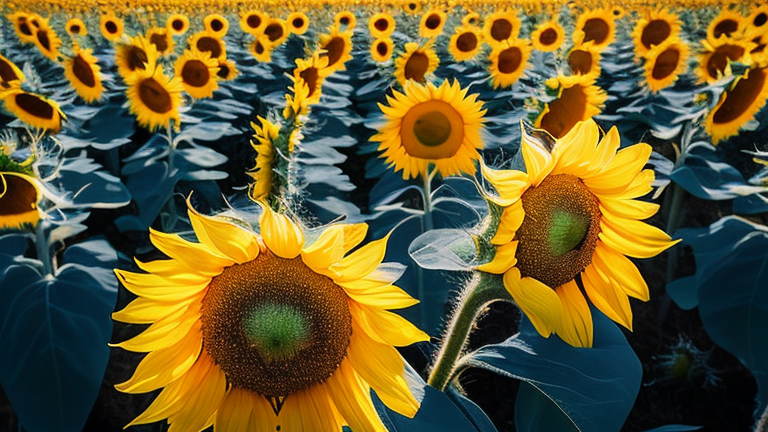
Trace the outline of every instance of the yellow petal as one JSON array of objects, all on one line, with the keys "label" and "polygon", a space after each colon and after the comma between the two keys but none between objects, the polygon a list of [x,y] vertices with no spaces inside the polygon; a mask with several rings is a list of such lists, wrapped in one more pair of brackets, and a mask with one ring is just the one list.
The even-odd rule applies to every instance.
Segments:
[{"label": "yellow petal", "polygon": [[231,259],[225,257],[203,244],[199,243],[188,242],[176,234],[168,234],[160,232],[150,228],[150,239],[155,246],[162,252],[171,258],[185,264],[188,268],[192,268],[201,273],[207,275],[215,275],[220,274],[223,268],[230,266],[234,263]]},{"label": "yellow petal", "polygon": [[609,212],[601,217],[601,231],[598,237],[608,246],[621,254],[637,258],[651,258],[680,241],[671,241],[670,237],[660,229],[639,221],[618,218],[614,221]]},{"label": "yellow petal", "polygon": [[581,177],[585,184],[595,195],[606,194],[613,194],[620,193],[627,189],[646,164],[652,151],[651,146],[641,143],[626,148],[619,151],[611,161],[608,166],[598,173],[592,176],[586,177]]},{"label": "yellow petal", "polygon": [[350,311],[353,317],[365,332],[370,336],[379,342],[396,346],[407,346],[420,341],[428,341],[430,337],[407,320],[394,313],[379,309],[359,304],[353,301],[349,301]]},{"label": "yellow petal", "polygon": [[200,332],[200,316],[199,305],[197,307],[193,306],[189,308],[170,315],[156,322],[141,333],[133,338],[115,345],[129,351],[140,352],[148,352],[153,351],[171,346],[177,343],[190,332]]},{"label": "yellow petal", "polygon": [[252,392],[232,386],[217,411],[214,423],[214,431],[219,432],[275,432],[277,428],[277,418],[268,402],[264,397]]},{"label": "yellow petal", "polygon": [[191,274],[180,274],[168,277],[160,277],[156,275],[134,273],[116,269],[115,272],[119,279],[128,290],[141,297],[159,301],[182,301],[198,295],[209,286],[210,279],[202,276]]},{"label": "yellow petal", "polygon": [[262,205],[262,212],[260,219],[261,234],[268,248],[276,255],[281,258],[290,259],[297,257],[300,253],[304,243],[304,236],[302,230],[284,215],[275,213],[268,205]]},{"label": "yellow petal", "polygon": [[620,136],[616,127],[614,126],[609,131],[600,141],[596,148],[592,157],[589,161],[588,165],[583,172],[582,176],[592,176],[605,169],[606,169],[616,155],[621,143]]},{"label": "yellow petal", "polygon": [[250,261],[256,258],[259,250],[255,234],[240,226],[236,225],[224,218],[220,217],[203,215],[199,213],[189,204],[189,217],[195,233],[200,241],[239,264]]},{"label": "yellow petal", "polygon": [[620,218],[640,220],[649,218],[655,214],[659,208],[658,204],[635,200],[620,199],[604,198],[600,198],[600,209],[603,214],[608,213]]},{"label": "yellow petal", "polygon": [[287,397],[279,419],[281,426],[281,430],[292,431],[341,431],[341,425],[334,414],[330,399],[324,387],[320,386],[315,386],[305,391],[292,394]]},{"label": "yellow petal", "polygon": [[522,154],[524,159],[529,181],[532,186],[538,186],[543,180],[552,170],[554,166],[554,160],[548,150],[536,144],[531,143],[524,139],[522,145]]},{"label": "yellow petal", "polygon": [[366,288],[358,288],[358,280],[346,283],[340,284],[344,289],[347,295],[358,303],[382,309],[400,309],[412,306],[420,302],[412,297],[400,288],[394,285],[387,284]]},{"label": "yellow petal", "polygon": [[360,326],[353,319],[353,330],[347,356],[355,371],[374,389],[381,400],[391,409],[405,416],[412,418],[418,410],[419,404],[410,392],[404,377],[404,361],[400,355],[394,347],[376,342],[368,336]]},{"label": "yellow petal", "polygon": [[352,367],[348,359],[344,359],[337,370],[326,382],[326,386],[333,402],[343,419],[353,431],[387,432],[376,412],[371,400],[370,387],[362,382]]},{"label": "yellow petal", "polygon": [[595,152],[595,145],[598,141],[599,137],[599,129],[596,123],[591,119],[587,121],[579,122],[564,136],[558,140],[552,152],[552,156],[555,160],[555,166],[553,172],[580,175],[593,159]]},{"label": "yellow petal", "polygon": [[629,296],[644,301],[648,301],[650,297],[648,286],[637,268],[628,258],[608,247],[604,243],[599,241],[596,246],[593,258],[593,263],[597,272],[607,279],[616,281],[617,285]]},{"label": "yellow petal", "polygon": [[601,200],[605,198],[626,199],[633,199],[645,196],[646,195],[653,190],[652,184],[655,178],[655,172],[650,169],[645,169],[636,176],[625,190],[615,193],[606,193],[604,190],[599,197]]},{"label": "yellow petal", "polygon": [[562,311],[556,332],[564,341],[573,346],[578,347],[592,347],[593,341],[593,324],[590,310],[588,305],[578,286],[575,281],[571,281],[555,289],[562,304]]},{"label": "yellow petal", "polygon": [[517,261],[516,258],[515,259],[518,241],[514,241],[497,247],[493,260],[488,263],[478,266],[477,270],[495,274],[502,274],[515,265]]},{"label": "yellow petal", "polygon": [[599,274],[595,268],[593,263],[586,268],[582,274],[582,280],[586,293],[590,300],[601,312],[614,321],[622,325],[632,331],[632,313],[628,297],[624,291],[615,283],[605,278]]},{"label": "yellow petal", "polygon": [[335,276],[332,278],[337,282],[347,282],[364,278],[374,271],[382,262],[386,252],[387,244],[390,234],[384,237],[385,238],[370,242],[347,256],[337,263],[330,266],[329,270],[333,272]]},{"label": "yellow petal", "polygon": [[525,212],[521,200],[517,200],[504,209],[501,216],[499,226],[491,242],[493,245],[499,245],[509,243],[514,237],[517,231],[522,224],[525,216]]},{"label": "yellow petal", "polygon": [[138,297],[121,310],[112,314],[112,319],[128,323],[149,324],[159,320],[169,315],[189,306],[194,301],[199,301],[195,296],[181,301],[169,302],[161,302],[141,297]]},{"label": "yellow petal", "polygon": [[341,260],[346,253],[363,241],[367,232],[368,226],[364,223],[358,224],[339,224],[328,227],[322,232],[316,241],[309,246],[304,248],[301,253],[303,262],[314,270],[318,271],[326,269],[331,265]]},{"label": "yellow petal", "polygon": [[514,267],[505,273],[503,279],[505,287],[516,303],[531,321],[536,329],[542,336],[547,337],[555,331],[561,312],[561,303],[554,289],[535,279],[528,277],[522,278],[518,268]]},{"label": "yellow petal", "polygon": [[488,196],[488,199],[500,206],[508,206],[519,200],[522,195],[529,186],[528,175],[520,171],[514,170],[495,170],[488,167],[483,163],[481,163],[481,170],[483,175],[493,186],[496,190],[498,196]]},{"label": "yellow petal", "polygon": [[168,432],[197,432],[201,431],[210,425],[210,420],[224,399],[227,385],[226,378],[223,372],[207,354],[201,356],[196,365],[200,364],[201,369],[199,373],[200,379],[195,385],[194,391],[189,392],[183,405],[182,409],[168,417],[169,427]]}]

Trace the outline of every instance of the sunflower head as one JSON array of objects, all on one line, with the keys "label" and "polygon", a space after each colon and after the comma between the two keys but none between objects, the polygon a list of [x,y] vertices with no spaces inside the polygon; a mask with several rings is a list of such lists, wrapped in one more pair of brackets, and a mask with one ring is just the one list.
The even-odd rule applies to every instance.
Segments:
[{"label": "sunflower head", "polygon": [[62,122],[66,117],[57,103],[54,101],[33,93],[26,92],[18,88],[12,88],[9,90],[0,92],[0,98],[4,103],[5,109],[26,124],[35,128],[43,129],[56,134],[61,128]]},{"label": "sunflower head", "polygon": [[[14,172],[0,171],[0,231],[11,229],[19,229],[27,225],[35,226],[41,217],[38,205],[42,197],[39,187],[35,178],[25,174]],[[0,157],[5,156],[0,153]]]},{"label": "sunflower head", "polygon": [[124,31],[124,24],[123,20],[110,11],[110,12],[101,16],[100,23],[100,28],[102,36],[110,42],[115,42],[121,39]]},{"label": "sunflower head", "polygon": [[331,73],[338,70],[345,70],[345,63],[352,59],[351,53],[352,49],[352,30],[340,32],[338,28],[332,27],[330,33],[321,35],[319,39],[319,45],[322,52],[321,56],[327,59],[327,67]]},{"label": "sunflower head", "polygon": [[65,76],[81,98],[86,102],[90,103],[101,99],[104,91],[100,69],[92,49],[82,49],[75,44],[74,51],[74,55],[64,63],[64,68]]},{"label": "sunflower head", "polygon": [[491,14],[485,18],[485,23],[483,28],[484,34],[484,41],[494,47],[505,42],[509,42],[518,37],[521,25],[519,18],[514,10],[501,10]]},{"label": "sunflower head", "polygon": [[191,96],[198,99],[212,97],[213,93],[218,87],[217,73],[219,70],[219,63],[217,59],[212,59],[208,52],[192,51],[186,50],[182,56],[178,58],[175,64],[175,76],[181,78],[185,91]]},{"label": "sunflower head", "polygon": [[490,78],[495,89],[501,87],[506,88],[517,82],[524,72],[531,50],[530,44],[527,40],[519,39],[515,39],[508,42],[501,43],[496,45],[489,56],[490,66],[489,65]]},{"label": "sunflower head", "polygon": [[16,34],[20,41],[25,44],[35,42],[35,27],[30,24],[31,17],[36,14],[28,14],[24,12],[18,11],[8,16],[9,21],[13,23]]},{"label": "sunflower head", "polygon": [[649,300],[648,288],[634,264],[626,257],[649,258],[663,251],[674,244],[664,232],[640,221],[656,213],[658,205],[635,200],[649,192],[654,179],[653,171],[643,169],[651,153],[651,146],[639,144],[618,151],[621,140],[615,126],[600,140],[598,126],[592,120],[578,123],[549,149],[524,135],[522,150],[526,172],[493,170],[483,166],[483,174],[499,195],[489,199],[502,207],[501,219],[492,243],[498,245],[494,260],[479,267],[481,271],[503,274],[504,285],[522,311],[528,316],[540,334],[547,337],[554,332],[571,345],[585,347],[592,346],[592,320],[587,298],[608,317],[631,330],[632,315],[628,297]]},{"label": "sunflower head", "polygon": [[181,104],[181,94],[184,89],[182,80],[178,77],[168,78],[163,72],[162,67],[156,66],[149,69],[139,70],[127,78],[128,88],[126,92],[130,112],[135,115],[139,124],[151,131],[164,127],[170,127],[171,120],[175,120],[175,127],[178,131],[180,121],[179,108]]},{"label": "sunflower head", "polygon": [[258,117],[260,124],[250,123],[255,132],[251,142],[252,146],[257,153],[255,166],[253,170],[247,173],[255,180],[249,189],[249,196],[255,201],[265,200],[269,197],[273,184],[273,162],[275,154],[274,143],[279,137],[281,127],[279,123],[274,123],[262,117]]},{"label": "sunflower head", "polygon": [[384,38],[379,38],[375,40],[371,43],[370,52],[371,57],[374,61],[379,62],[384,62],[389,61],[391,57],[393,52],[394,46],[391,38],[388,37]]},{"label": "sunflower head", "polygon": [[446,13],[438,9],[433,9],[426,12],[422,17],[420,22],[419,33],[422,38],[435,38],[441,34],[445,25],[447,17]]},{"label": "sunflower head", "polygon": [[664,10],[651,10],[642,18],[638,20],[633,31],[632,35],[635,47],[635,52],[638,57],[645,57],[648,52],[654,47],[662,44],[668,40],[676,38],[680,31],[682,24],[677,15]]},{"label": "sunflower head", "polygon": [[341,430],[342,423],[360,431],[386,432],[371,401],[371,388],[388,407],[411,418],[420,407],[404,381],[404,363],[395,347],[429,339],[427,335],[389,310],[415,305],[416,301],[392,284],[401,272],[379,271],[386,249],[387,238],[371,242],[351,252],[366,237],[366,224],[329,226],[310,243],[299,225],[263,204],[259,235],[250,230],[245,222],[232,218],[200,215],[190,207],[189,216],[198,242],[190,242],[177,235],[150,231],[151,240],[170,260],[138,263],[144,274],[115,270],[123,285],[139,297],[112,317],[119,321],[152,324],[144,333],[117,345],[130,351],[149,352],[130,379],[116,387],[123,392],[140,393],[165,387],[157,398],[131,425],[153,422],[167,417],[172,429],[179,422],[188,430],[202,430],[212,422],[216,430],[241,430],[239,425],[250,424],[262,430]]},{"label": "sunflower head", "polygon": [[558,22],[556,18],[539,25],[535,31],[531,35],[531,39],[534,49],[545,52],[550,52],[555,51],[563,45],[565,38],[565,30]]},{"label": "sunflower head", "polygon": [[299,11],[294,11],[286,17],[286,22],[290,32],[294,34],[301,35],[305,34],[309,28],[310,20],[306,13]]},{"label": "sunflower head", "polygon": [[156,63],[157,65],[158,52],[157,48],[146,37],[140,36],[129,38],[123,43],[119,43],[115,51],[115,61],[119,74],[126,80],[137,71],[154,70]]},{"label": "sunflower head", "polygon": [[466,15],[463,16],[461,23],[465,26],[475,26],[479,25],[480,21],[480,17],[479,13],[472,11],[467,11]]},{"label": "sunflower head", "polygon": [[646,54],[645,73],[645,79],[650,91],[657,92],[673,84],[677,79],[679,75],[687,70],[687,63],[689,55],[689,49],[687,45],[675,37],[655,47]]},{"label": "sunflower head", "polygon": [[289,28],[283,20],[271,18],[265,24],[262,30],[263,35],[266,37],[266,40],[270,46],[270,49],[280,45],[285,42],[290,34]]},{"label": "sunflower head", "polygon": [[350,30],[354,29],[357,25],[357,20],[354,13],[349,10],[344,10],[336,14],[334,21],[334,25],[343,31],[346,30]]},{"label": "sunflower head", "polygon": [[586,75],[564,76],[560,75],[547,81],[546,85],[550,91],[555,92],[558,98],[547,104],[536,120],[535,126],[545,130],[556,138],[561,138],[567,133],[579,122],[587,120],[600,113],[607,96],[606,92],[594,84],[594,78]]},{"label": "sunflower head", "polygon": [[0,54],[0,89],[19,85],[26,80],[26,78],[22,71],[10,60]]},{"label": "sunflower head", "polygon": [[405,44],[405,53],[400,57],[395,60],[395,77],[399,83],[403,86],[409,81],[413,81],[424,84],[427,80],[427,77],[433,73],[437,68],[439,64],[439,58],[431,43],[421,46],[414,42],[410,42]]},{"label": "sunflower head", "polygon": [[289,87],[289,92],[286,93],[286,106],[283,111],[283,117],[287,120],[291,120],[298,123],[297,118],[308,115],[310,106],[309,95],[309,86],[302,80],[296,80],[296,82],[293,86]]},{"label": "sunflower head", "polygon": [[481,157],[477,151],[483,147],[481,134],[483,126],[485,111],[476,99],[477,94],[467,96],[467,90],[461,88],[458,82],[451,83],[445,81],[438,87],[430,82],[425,86],[412,82],[405,84],[404,93],[394,91],[393,97],[387,96],[387,105],[379,104],[387,123],[370,139],[380,143],[378,148],[386,163],[394,167],[395,171],[403,170],[403,179],[415,178],[425,174],[429,165],[433,164],[438,173],[443,176],[459,175],[463,173],[472,174],[476,172],[475,162]]},{"label": "sunflower head", "polygon": [[168,56],[174,51],[174,41],[172,36],[172,32],[167,29],[169,28],[162,28],[154,27],[146,32],[146,39],[153,45],[154,45],[157,51],[160,56]]},{"label": "sunflower head", "polygon": [[237,67],[234,61],[230,60],[222,59],[217,59],[217,63],[218,69],[216,75],[220,80],[225,81],[230,81],[235,79],[239,74]]},{"label": "sunflower head", "polygon": [[456,62],[469,60],[476,57],[482,47],[482,36],[481,29],[474,26],[463,25],[457,27],[452,35],[448,45],[448,49]]},{"label": "sunflower head", "polygon": [[595,46],[591,41],[578,46],[574,46],[568,54],[567,59],[568,64],[571,70],[572,74],[589,76],[590,78],[595,79],[600,75],[600,62],[601,56],[599,48]]},{"label": "sunflower head", "polygon": [[229,27],[229,22],[223,15],[217,14],[210,14],[205,17],[203,23],[206,30],[215,36],[219,38],[223,38],[228,31]]},{"label": "sunflower head", "polygon": [[189,40],[189,49],[201,52],[208,52],[212,59],[226,58],[226,49],[224,41],[213,33],[206,30],[194,34]]},{"label": "sunflower head", "polygon": [[368,28],[371,35],[376,38],[387,37],[391,35],[394,31],[396,26],[395,20],[392,15],[386,12],[380,12],[371,16],[368,21]]},{"label": "sunflower head", "polygon": [[306,98],[306,103],[310,105],[318,102],[322,94],[322,85],[325,79],[333,70],[327,66],[329,61],[327,56],[323,56],[320,52],[316,52],[310,57],[306,59],[297,59],[292,78],[294,87],[299,87],[306,86],[308,90]]},{"label": "sunflower head", "polygon": [[579,16],[573,36],[574,43],[579,44],[591,41],[597,47],[602,50],[613,42],[615,35],[615,21],[613,15],[610,10],[602,9],[596,9],[587,11]]},{"label": "sunflower head", "polygon": [[242,30],[247,33],[255,35],[262,31],[269,19],[268,15],[265,14],[256,10],[247,10],[241,14],[239,23]]},{"label": "sunflower head", "polygon": [[190,23],[189,24],[189,19],[186,15],[177,13],[169,16],[166,22],[166,28],[170,33],[171,35],[176,36],[182,35],[188,31]]},{"label": "sunflower head", "polygon": [[748,64],[752,62],[750,52],[754,45],[747,41],[720,38],[720,39],[702,41],[702,45],[704,50],[699,57],[699,66],[696,70],[696,74],[698,75],[701,82],[713,83],[727,75],[730,75],[730,63],[735,62],[739,62]]},{"label": "sunflower head", "polygon": [[768,97],[768,67],[755,67],[747,70],[745,74],[734,81],[729,89],[722,93],[718,102],[708,115],[705,122],[705,128],[712,138],[713,143],[717,144],[721,140],[737,134],[740,129],[756,115],[765,104]]},{"label": "sunflower head", "polygon": [[271,55],[273,47],[269,40],[265,35],[261,35],[252,42],[249,47],[249,51],[257,61],[267,63],[271,61]]},{"label": "sunflower head", "polygon": [[744,29],[744,17],[735,11],[723,8],[720,12],[710,23],[707,29],[707,35],[708,39],[713,40],[718,39],[722,37],[727,39],[732,38],[736,39]]},{"label": "sunflower head", "polygon": [[56,61],[60,55],[59,48],[61,46],[62,42],[54,30],[49,24],[48,19],[40,18],[38,26],[33,26],[34,42],[41,53],[50,59]]},{"label": "sunflower head", "polygon": [[88,31],[86,26],[82,19],[78,17],[73,17],[67,21],[65,27],[67,32],[71,37],[84,36],[88,34]]}]

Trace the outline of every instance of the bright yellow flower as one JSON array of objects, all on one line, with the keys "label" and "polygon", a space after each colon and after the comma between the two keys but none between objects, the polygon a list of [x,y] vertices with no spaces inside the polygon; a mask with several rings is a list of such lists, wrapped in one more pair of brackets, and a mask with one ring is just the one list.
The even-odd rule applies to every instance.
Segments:
[{"label": "bright yellow flower", "polygon": [[393,52],[394,46],[391,38],[387,37],[388,38],[380,38],[375,40],[371,43],[370,54],[372,59],[377,62],[384,62],[388,61],[391,57]]},{"label": "bright yellow flower", "polygon": [[744,29],[744,18],[738,13],[726,8],[722,8],[719,15],[711,21],[707,29],[707,38],[711,40],[718,39],[722,37],[726,38],[738,38]]},{"label": "bright yellow flower", "polygon": [[344,10],[336,14],[334,24],[337,27],[342,30],[354,29],[357,25],[357,21],[355,16],[353,12],[348,10]]},{"label": "bright yellow flower", "polygon": [[17,229],[29,225],[35,226],[41,217],[40,213],[37,206],[42,197],[36,178],[24,174],[13,172],[0,172],[0,231],[10,229]]},{"label": "bright yellow flower", "polygon": [[514,39],[495,45],[489,57],[490,64],[489,68],[490,78],[493,84],[494,89],[501,87],[506,88],[517,82],[524,72],[531,50],[528,40]]},{"label": "bright yellow flower", "polygon": [[572,74],[577,75],[583,75],[587,76],[591,79],[596,79],[600,74],[600,60],[601,58],[600,49],[591,42],[587,42],[573,47],[568,54],[567,59]]},{"label": "bright yellow flower", "polygon": [[611,11],[603,9],[593,9],[580,14],[576,24],[576,28],[573,35],[573,40],[575,44],[579,44],[592,41],[594,45],[601,50],[609,45],[614,41],[615,35],[615,22]]},{"label": "bright yellow flower", "polygon": [[424,14],[420,22],[419,33],[422,38],[435,38],[441,34],[445,25],[447,16],[445,12],[437,9],[433,9]]},{"label": "bright yellow flower", "polygon": [[66,25],[65,25],[67,33],[71,36],[84,36],[88,34],[87,28],[85,24],[81,19],[77,17],[73,17],[67,21]]},{"label": "bright yellow flower", "polygon": [[172,35],[177,36],[181,35],[187,32],[189,28],[189,18],[185,15],[176,13],[172,15],[167,19],[166,24],[166,28],[170,31]]},{"label": "bright yellow flower", "polygon": [[352,59],[351,53],[352,49],[352,30],[348,30],[341,32],[334,26],[329,33],[320,35],[319,42],[320,49],[324,51],[320,56],[327,59],[327,67],[331,73],[338,70],[345,70],[345,63]]},{"label": "bright yellow flower", "polygon": [[55,101],[46,98],[33,93],[26,92],[18,88],[11,88],[10,90],[4,91],[0,91],[0,99],[4,104],[5,109],[26,124],[35,128],[44,129],[54,133],[58,132],[61,128],[62,121],[66,119],[66,117],[59,106]]},{"label": "bright yellow flower", "polygon": [[249,196],[255,201],[266,200],[272,188],[272,181],[273,175],[272,171],[275,154],[274,143],[279,137],[281,126],[279,123],[273,123],[266,119],[259,116],[258,118],[260,125],[252,122],[251,125],[254,130],[254,136],[255,141],[250,142],[257,154],[254,170],[247,172],[254,180],[249,189]]},{"label": "bright yellow flower", "polygon": [[212,59],[226,58],[226,49],[224,41],[213,33],[209,31],[201,31],[190,37],[188,46],[192,50],[203,52],[208,52]]},{"label": "bright yellow flower", "polygon": [[632,34],[635,47],[635,52],[637,57],[644,57],[653,47],[658,46],[670,39],[676,38],[681,30],[682,24],[678,16],[669,12],[665,9],[657,10],[650,10],[641,18],[637,22]]},{"label": "bright yellow flower", "polygon": [[689,50],[688,46],[676,37],[670,39],[646,53],[645,74],[645,80],[648,86],[654,93],[673,84],[677,79],[679,75],[687,71],[687,63],[689,55]]},{"label": "bright yellow flower", "polygon": [[215,90],[218,89],[217,76],[219,69],[219,64],[217,60],[210,58],[209,52],[192,51],[186,49],[182,56],[179,57],[175,63],[175,76],[180,78],[186,92],[191,96],[198,99],[212,97]]},{"label": "bright yellow flower", "polygon": [[484,34],[484,41],[489,44],[494,48],[504,42],[510,42],[518,37],[521,25],[520,21],[515,10],[501,10],[491,14],[485,18],[485,23],[483,28]]},{"label": "bright yellow flower", "polygon": [[86,102],[90,103],[101,99],[103,94],[104,89],[99,65],[97,63],[97,59],[92,53],[93,49],[82,49],[75,44],[74,51],[74,55],[64,62],[64,68],[65,76],[81,98]]},{"label": "bright yellow flower", "polygon": [[223,38],[226,34],[229,28],[229,23],[227,19],[223,16],[219,14],[210,14],[205,17],[204,21],[204,25],[205,29],[219,39]]},{"label": "bright yellow flower", "polygon": [[19,85],[26,80],[25,76],[21,70],[10,60],[0,54],[0,90],[4,87],[9,87],[12,85]]},{"label": "bright yellow flower", "polygon": [[309,29],[310,21],[307,15],[303,12],[299,11],[295,11],[288,15],[286,22],[291,33],[299,35],[303,35]]},{"label": "bright yellow flower", "polygon": [[294,88],[303,86],[307,86],[308,92],[305,100],[308,105],[317,104],[322,94],[322,85],[325,79],[333,71],[328,66],[328,57],[323,56],[317,52],[307,59],[296,59],[296,68],[294,69],[292,77]]},{"label": "bright yellow flower", "polygon": [[100,28],[102,36],[106,39],[112,42],[116,42],[122,37],[124,30],[124,24],[123,20],[110,11],[110,12],[102,16],[100,20]]},{"label": "bright yellow flower", "polygon": [[565,39],[565,29],[558,23],[557,19],[552,19],[551,21],[545,22],[539,25],[535,31],[531,35],[531,39],[534,49],[545,52],[551,52],[556,50],[561,47]]},{"label": "bright yellow flower", "polygon": [[129,38],[123,43],[118,43],[115,52],[115,64],[120,75],[126,80],[137,71],[149,69],[153,70],[157,62],[158,54],[156,47],[146,38],[142,36]]},{"label": "bright yellow flower", "polygon": [[703,50],[699,57],[699,66],[696,70],[696,74],[698,75],[701,82],[713,83],[727,75],[730,75],[730,62],[737,62],[750,64],[752,60],[749,52],[754,48],[754,44],[746,41],[736,40],[722,37],[718,39],[702,41]]},{"label": "bright yellow flower", "polygon": [[370,17],[368,22],[368,26],[371,36],[378,38],[389,37],[394,31],[396,27],[396,23],[392,15],[386,12],[380,12]]},{"label": "bright yellow flower", "polygon": [[741,128],[755,116],[765,104],[768,97],[768,67],[752,67],[742,76],[736,79],[729,89],[722,94],[717,104],[710,112],[705,122],[705,127],[715,144],[724,139],[737,134]]},{"label": "bright yellow flower", "polygon": [[478,27],[463,25],[456,28],[449,42],[448,47],[449,52],[457,62],[469,60],[476,57],[482,47],[482,35],[481,31]]},{"label": "bright yellow flower", "polygon": [[268,15],[255,10],[248,10],[241,14],[241,17],[239,22],[241,29],[245,32],[256,36],[266,25],[269,20]]},{"label": "bright yellow flower", "polygon": [[558,97],[553,101],[548,103],[535,122],[535,127],[544,129],[556,138],[561,138],[566,134],[579,122],[587,120],[600,113],[607,96],[606,92],[594,84],[594,79],[586,75],[566,76],[561,75],[546,82],[547,87],[557,91]]},{"label": "bright yellow flower", "polygon": [[405,53],[400,57],[395,60],[395,71],[394,75],[398,82],[403,86],[410,80],[420,83],[425,83],[428,76],[432,74],[438,67],[440,60],[431,44],[420,46],[414,42],[410,42],[405,44]]},{"label": "bright yellow flower", "polygon": [[179,108],[181,104],[181,94],[184,90],[182,80],[177,77],[169,78],[163,74],[163,67],[157,66],[144,70],[138,70],[125,81],[129,86],[126,92],[130,113],[136,115],[138,123],[151,131],[164,127],[169,127],[171,120],[175,120],[175,127],[178,131],[180,119]]}]

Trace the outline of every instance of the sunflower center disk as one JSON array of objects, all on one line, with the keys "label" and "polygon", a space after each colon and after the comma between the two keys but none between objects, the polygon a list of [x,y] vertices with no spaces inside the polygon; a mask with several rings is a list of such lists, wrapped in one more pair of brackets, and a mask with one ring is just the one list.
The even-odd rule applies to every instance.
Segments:
[{"label": "sunflower center disk", "polygon": [[553,288],[560,286],[572,280],[591,263],[592,257],[598,238],[601,214],[597,199],[577,177],[565,174],[548,176],[538,187],[531,188],[523,194],[522,199],[525,217],[521,226],[517,231],[515,239],[519,241],[516,256],[522,276],[534,278]]},{"label": "sunflower center disk", "polygon": [[300,258],[282,259],[266,250],[253,261],[227,268],[212,280],[202,306],[201,317],[203,328],[204,347],[224,372],[229,383],[240,388],[255,392],[268,398],[280,398],[325,382],[336,370],[346,354],[352,332],[351,317],[345,292],[330,279],[316,273],[306,266]]},{"label": "sunflower center disk", "polygon": [[450,136],[451,132],[451,124],[449,119],[442,112],[436,111],[428,112],[420,116],[416,121],[414,127],[414,133],[419,141],[426,146],[433,147],[438,146],[446,142]]},{"label": "sunflower center disk", "polygon": [[404,115],[401,127],[401,134],[403,146],[408,154],[413,157],[436,160],[452,157],[457,153],[462,144],[464,133],[464,125],[462,116],[449,104],[443,101],[433,100],[421,103],[413,107]]}]

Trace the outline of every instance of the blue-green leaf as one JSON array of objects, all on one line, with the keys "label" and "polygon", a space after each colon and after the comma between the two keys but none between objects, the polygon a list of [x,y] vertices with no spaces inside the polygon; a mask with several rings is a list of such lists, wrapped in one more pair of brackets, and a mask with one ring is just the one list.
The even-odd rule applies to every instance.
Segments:
[{"label": "blue-green leaf", "polygon": [[543,393],[532,385],[521,381],[518,391],[517,397],[515,403],[515,427],[517,432],[538,432],[542,431],[555,432],[578,432],[578,430],[565,413],[559,409],[557,405]]}]

